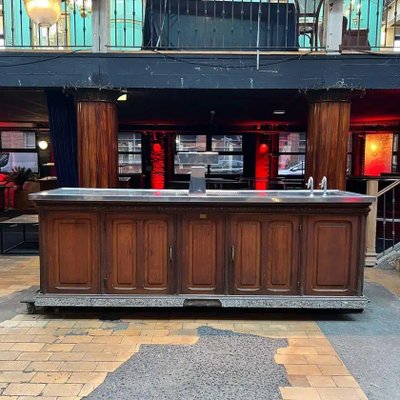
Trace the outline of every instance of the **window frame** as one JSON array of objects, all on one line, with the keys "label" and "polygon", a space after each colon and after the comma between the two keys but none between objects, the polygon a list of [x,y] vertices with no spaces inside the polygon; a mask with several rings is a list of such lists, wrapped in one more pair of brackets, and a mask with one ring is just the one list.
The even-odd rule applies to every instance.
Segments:
[{"label": "window frame", "polygon": [[[117,136],[118,166],[118,176],[120,177],[124,177],[137,176],[143,174],[143,136],[144,136],[142,132],[133,131],[129,131],[123,130],[124,131],[119,131]],[[120,154],[135,155],[140,155],[140,165],[141,171],[136,173],[124,173],[120,172],[120,168],[119,159]],[[141,151],[125,151],[127,150],[120,151],[119,148],[119,135],[121,134],[131,134],[140,135],[140,142],[141,146],[140,147]]]},{"label": "window frame", "polygon": [[[300,178],[298,179],[304,178],[305,174],[306,164],[307,140],[307,131],[295,131],[291,132],[278,132],[278,140],[277,153],[272,155],[277,157],[278,162],[277,175],[278,177],[287,178]],[[304,156],[304,161],[298,161],[304,163],[304,167],[301,174],[283,174],[279,173],[279,160],[281,156]],[[286,134],[295,134],[293,133],[304,134],[305,147],[304,151],[280,151],[279,143],[281,135]],[[292,166],[288,169],[293,168]]]},{"label": "window frame", "polygon": [[[17,126],[12,128],[4,128],[0,130],[0,153],[35,153],[37,161],[37,170],[31,172],[35,175],[40,175],[40,167],[39,150],[37,141],[38,135],[38,131],[32,128],[27,128],[19,129]],[[20,148],[16,147],[16,148],[3,147],[3,143],[2,134],[4,132],[29,132],[34,134],[34,142],[35,146],[30,148]],[[26,143],[26,139],[24,136],[24,143]]]},{"label": "window frame", "polygon": [[[183,136],[188,135],[197,136],[206,135],[206,148],[204,151],[210,152],[209,151],[217,152],[219,156],[231,156],[238,155],[242,156],[243,160],[243,168],[244,166],[243,136],[243,134],[231,133],[213,134],[197,132],[196,133],[190,132],[176,132],[174,136],[172,154],[173,152],[173,177],[184,177],[189,175],[189,173],[177,173],[175,169],[176,165],[175,161],[176,157],[179,153],[186,153],[187,151],[177,151],[176,141],[178,136]],[[241,151],[237,150],[227,151],[222,151],[212,150],[212,138],[216,136],[241,136],[242,147]],[[207,164],[206,169],[206,177],[232,177],[243,176],[244,168],[241,173],[220,173],[211,171],[211,166]],[[199,154],[203,151],[198,151]]]}]

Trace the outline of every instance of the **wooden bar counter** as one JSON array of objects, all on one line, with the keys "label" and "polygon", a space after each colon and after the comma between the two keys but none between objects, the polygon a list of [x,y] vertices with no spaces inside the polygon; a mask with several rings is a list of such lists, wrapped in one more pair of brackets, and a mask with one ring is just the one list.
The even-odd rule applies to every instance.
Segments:
[{"label": "wooden bar counter", "polygon": [[367,300],[363,295],[363,276],[365,245],[365,222],[373,197],[329,189],[325,194],[318,190],[311,195],[309,191],[221,191],[209,190],[206,195],[190,195],[184,190],[72,189],[64,188],[30,195],[39,209],[41,287],[40,292],[31,304],[35,306],[109,307],[165,307],[198,306],[291,308],[329,308],[364,309]]}]

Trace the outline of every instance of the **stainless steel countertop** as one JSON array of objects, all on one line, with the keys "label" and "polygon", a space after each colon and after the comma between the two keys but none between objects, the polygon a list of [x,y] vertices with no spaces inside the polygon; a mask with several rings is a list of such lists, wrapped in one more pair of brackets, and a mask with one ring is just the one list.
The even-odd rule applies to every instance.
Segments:
[{"label": "stainless steel countertop", "polygon": [[363,195],[356,193],[334,190],[328,190],[324,197],[322,190],[315,190],[312,196],[309,190],[268,190],[264,191],[248,190],[207,190],[207,195],[197,194],[189,194],[187,190],[120,189],[63,188],[29,194],[29,198],[40,203],[49,201],[76,202],[88,202],[92,203],[101,202],[112,202],[143,203],[147,204],[156,203],[226,203],[236,204],[241,203],[250,204],[255,203],[259,204],[286,203],[372,203],[376,197]]}]

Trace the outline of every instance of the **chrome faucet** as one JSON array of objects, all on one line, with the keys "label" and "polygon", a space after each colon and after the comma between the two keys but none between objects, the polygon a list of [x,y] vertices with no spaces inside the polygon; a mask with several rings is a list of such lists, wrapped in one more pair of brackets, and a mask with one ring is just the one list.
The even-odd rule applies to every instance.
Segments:
[{"label": "chrome faucet", "polygon": [[323,190],[323,196],[326,196],[327,194],[327,179],[325,175],[322,179],[321,183],[319,185]]},{"label": "chrome faucet", "polygon": [[313,195],[314,187],[314,182],[313,177],[310,176],[308,180],[307,185],[306,184],[307,189],[310,189],[310,194]]}]

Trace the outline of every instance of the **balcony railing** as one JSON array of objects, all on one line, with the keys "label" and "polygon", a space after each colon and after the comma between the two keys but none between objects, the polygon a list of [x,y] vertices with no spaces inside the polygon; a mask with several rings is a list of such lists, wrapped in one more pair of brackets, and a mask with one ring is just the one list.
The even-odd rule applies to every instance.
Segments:
[{"label": "balcony railing", "polygon": [[[385,3],[385,0],[339,0],[339,16],[332,22],[329,17],[332,4],[325,0],[123,0],[95,0],[106,8],[107,24],[102,24],[103,30],[99,32],[96,40],[101,40],[108,51],[170,50],[225,51],[316,51],[330,49],[325,39],[338,34],[340,46],[337,50],[376,51],[400,49],[400,36],[397,10],[400,5],[400,0]],[[82,9],[72,0],[62,2],[63,11],[59,22],[50,28],[41,28],[31,22],[26,13],[23,0],[0,0],[0,49],[77,50],[91,50],[95,33],[94,14],[100,10]],[[343,13],[340,11],[343,3]]]}]

